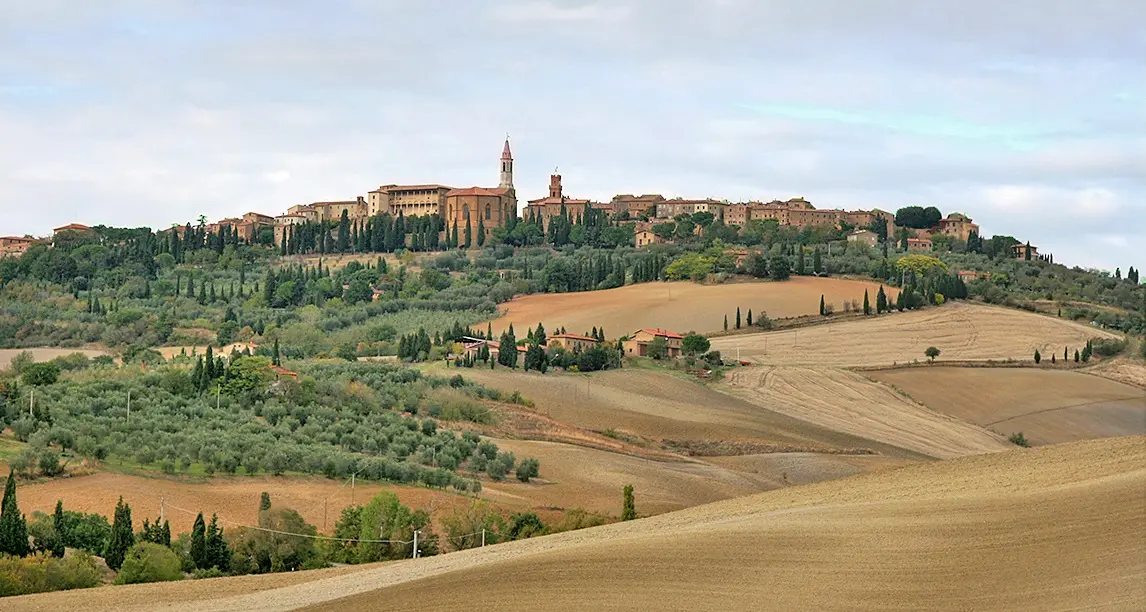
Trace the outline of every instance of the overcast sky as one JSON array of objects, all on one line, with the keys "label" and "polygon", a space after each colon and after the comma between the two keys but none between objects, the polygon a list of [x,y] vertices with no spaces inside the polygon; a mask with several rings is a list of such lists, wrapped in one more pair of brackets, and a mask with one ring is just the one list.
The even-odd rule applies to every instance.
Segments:
[{"label": "overcast sky", "polygon": [[914,204],[967,213],[986,234],[1010,234],[1055,254],[1057,263],[1109,269],[1146,266],[1146,7],[1142,0],[602,0],[327,0],[323,1],[185,0],[112,1],[0,0],[0,234],[44,234],[64,223],[165,227],[204,215],[212,219],[254,211],[279,215],[292,204],[353,198],[385,183],[441,183],[454,186],[495,185],[503,137],[511,134],[519,200],[546,196],[549,172],[559,166],[568,196],[607,199],[619,192],[737,200],[806,197],[819,208],[895,208]]}]

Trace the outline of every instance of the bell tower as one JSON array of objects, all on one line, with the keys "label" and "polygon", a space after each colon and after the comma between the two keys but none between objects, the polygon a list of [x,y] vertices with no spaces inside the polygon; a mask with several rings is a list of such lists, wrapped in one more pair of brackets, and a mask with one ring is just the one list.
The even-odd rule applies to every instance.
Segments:
[{"label": "bell tower", "polygon": [[500,161],[500,176],[499,187],[503,189],[513,189],[513,159],[508,135],[507,134]]}]

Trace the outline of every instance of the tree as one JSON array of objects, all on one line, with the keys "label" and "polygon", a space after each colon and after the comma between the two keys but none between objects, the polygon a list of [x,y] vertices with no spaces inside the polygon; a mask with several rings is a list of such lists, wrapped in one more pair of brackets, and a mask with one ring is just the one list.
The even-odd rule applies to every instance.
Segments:
[{"label": "tree", "polygon": [[741,329],[741,311],[739,307],[737,307],[735,322],[735,329]]},{"label": "tree", "polygon": [[477,229],[476,244],[479,247],[483,246],[485,241],[485,236],[484,217],[479,216],[479,221]]},{"label": "tree", "polygon": [[471,225],[467,219],[464,234],[464,243],[463,248],[468,249],[472,246],[472,234]]},{"label": "tree", "polygon": [[813,259],[813,268],[814,272],[818,275],[822,272],[822,261],[821,252],[818,247],[814,250]]},{"label": "tree", "polygon": [[868,290],[865,288],[864,298],[863,305],[863,312],[865,316],[870,315],[871,313],[871,309]]},{"label": "tree", "polygon": [[686,355],[701,355],[708,352],[710,345],[710,341],[703,335],[693,333],[685,334],[681,344],[682,350]]},{"label": "tree", "polygon": [[130,506],[124,503],[121,496],[118,500],[114,515],[111,534],[108,541],[105,559],[109,567],[118,571],[122,565],[129,549],[135,544],[132,523]]},{"label": "tree", "polygon": [[876,313],[880,314],[889,310],[887,296],[883,286],[881,285],[877,294],[876,305]]},{"label": "tree", "polygon": [[751,309],[750,308],[747,312],[746,319],[746,325],[750,328],[753,324],[753,317]]},{"label": "tree", "polygon": [[273,349],[272,365],[277,366],[281,366],[281,355],[279,339],[276,337],[274,342]]},{"label": "tree", "polygon": [[519,464],[516,470],[516,476],[519,481],[528,483],[531,478],[539,477],[539,460],[531,458],[524,458]]},{"label": "tree", "polygon": [[791,274],[790,265],[786,257],[782,255],[774,255],[769,262],[769,276],[776,281],[781,281],[789,279]]},{"label": "tree", "polygon": [[820,316],[825,316],[826,312],[826,308],[824,295],[822,293],[819,308],[819,312]]},{"label": "tree", "polygon": [[1080,354],[1078,349],[1075,349],[1073,359],[1075,363],[1079,363],[1080,361]]},{"label": "tree", "polygon": [[222,571],[226,571],[229,569],[231,553],[229,548],[223,536],[223,530],[218,525],[217,515],[213,514],[212,519],[207,528],[205,537],[206,559],[209,567],[215,567]]},{"label": "tree", "polygon": [[337,240],[337,249],[340,253],[344,253],[349,250],[350,230],[350,225],[347,208],[342,210],[338,227]]},{"label": "tree", "polygon": [[660,336],[658,335],[648,344],[646,353],[648,357],[656,360],[660,360],[666,358],[668,354],[667,347],[667,343],[664,336]]},{"label": "tree", "polygon": [[1041,362],[1041,355],[1038,349],[1036,349],[1034,353],[1034,360],[1037,365]]},{"label": "tree", "polygon": [[30,552],[29,547],[26,520],[19,510],[16,497],[16,484],[14,470],[11,469],[6,483],[3,498],[0,504],[0,552],[19,557],[25,556]]},{"label": "tree", "polygon": [[260,496],[259,513],[264,512],[270,509],[271,505],[271,499],[268,492],[262,492]]},{"label": "tree", "polygon": [[181,580],[183,576],[180,560],[175,552],[164,546],[150,542],[141,542],[131,547],[125,556],[121,567],[116,579],[116,584],[130,584]]},{"label": "tree", "polygon": [[55,556],[59,557],[63,556],[65,549],[65,543],[70,541],[70,531],[63,511],[62,500],[58,500],[52,518],[53,526],[59,540],[59,550],[58,554],[54,551]]},{"label": "tree", "polygon": [[57,364],[50,362],[44,362],[42,363],[33,363],[24,367],[22,371],[22,379],[25,384],[36,386],[42,386],[54,384],[58,379],[61,370]]},{"label": "tree", "polygon": [[727,314],[724,315],[723,326],[723,330],[726,331],[728,330],[728,319]]},{"label": "tree", "polygon": [[932,346],[925,349],[925,356],[930,360],[928,361],[933,362],[941,353],[940,349]]},{"label": "tree", "polygon": [[194,522],[191,534],[190,555],[191,561],[197,569],[207,569],[209,560],[206,541],[206,525],[201,511],[197,516]]},{"label": "tree", "polygon": [[633,520],[637,518],[635,507],[634,489],[632,484],[627,484],[623,489],[623,503],[621,516],[621,520],[624,521]]}]

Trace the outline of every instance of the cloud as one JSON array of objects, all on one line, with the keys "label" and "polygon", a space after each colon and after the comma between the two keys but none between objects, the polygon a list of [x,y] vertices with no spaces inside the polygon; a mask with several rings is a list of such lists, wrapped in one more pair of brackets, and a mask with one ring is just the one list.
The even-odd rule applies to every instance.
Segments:
[{"label": "cloud", "polygon": [[0,130],[8,146],[0,147],[0,233],[43,233],[70,221],[163,227],[205,214],[214,219],[252,210],[278,215],[293,203],[354,197],[387,182],[483,185],[496,181],[502,136],[512,133],[520,199],[543,195],[553,166],[560,166],[570,195],[605,199],[622,191],[747,200],[806,195],[818,206],[857,208],[931,204],[968,213],[989,233],[1011,234],[1048,247],[1059,262],[1142,268],[1146,258],[1146,118],[1138,109],[1146,91],[1137,84],[1146,45],[1138,26],[1146,19],[1146,4],[1130,0],[1040,3],[969,0],[957,4],[835,0],[727,0],[704,3],[681,0],[493,0],[481,3],[348,0],[267,4],[206,0],[114,0],[96,5],[50,0],[33,3],[0,0]]}]

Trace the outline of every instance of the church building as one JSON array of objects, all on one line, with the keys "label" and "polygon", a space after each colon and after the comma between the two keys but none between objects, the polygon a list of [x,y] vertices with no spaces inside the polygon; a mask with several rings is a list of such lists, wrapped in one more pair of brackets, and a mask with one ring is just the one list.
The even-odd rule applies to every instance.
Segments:
[{"label": "church building", "polygon": [[466,226],[470,228],[471,246],[477,246],[479,231],[485,234],[481,242],[485,242],[494,227],[505,226],[510,219],[517,216],[517,201],[513,181],[513,158],[507,136],[500,161],[500,179],[498,187],[473,187],[451,190],[445,194],[445,232],[450,233],[456,228],[460,246],[465,246]]}]

